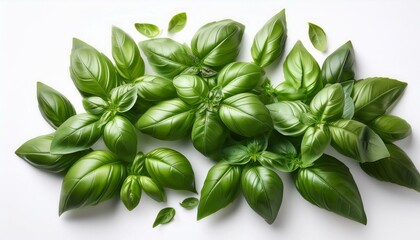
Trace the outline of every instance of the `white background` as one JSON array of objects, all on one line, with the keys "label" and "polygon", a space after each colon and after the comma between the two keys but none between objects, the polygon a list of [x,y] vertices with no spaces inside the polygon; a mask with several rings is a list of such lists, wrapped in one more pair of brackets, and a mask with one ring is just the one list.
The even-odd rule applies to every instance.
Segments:
[{"label": "white background", "polygon": [[[284,199],[277,219],[273,225],[268,225],[246,205],[246,201],[242,198],[220,212],[198,222],[195,219],[196,210],[184,210],[177,203],[191,194],[168,191],[168,203],[156,203],[144,195],[139,206],[130,213],[117,198],[100,205],[70,212],[58,217],[58,202],[61,185],[61,177],[35,169],[14,155],[14,151],[26,140],[53,131],[39,113],[36,100],[36,82],[41,81],[60,91],[72,101],[79,112],[83,112],[80,96],[72,84],[68,69],[72,38],[80,38],[110,56],[111,42],[111,26],[115,25],[125,30],[137,41],[145,40],[133,27],[134,22],[153,22],[165,30],[172,15],[186,10],[189,22],[183,31],[172,36],[180,42],[189,42],[194,32],[202,25],[210,21],[230,18],[242,22],[246,27],[240,59],[250,61],[249,50],[255,33],[270,17],[286,7],[288,28],[287,52],[299,38],[321,64],[327,55],[348,40],[352,40],[355,49],[357,78],[372,76],[385,76],[395,78],[409,83],[406,92],[392,112],[410,121],[413,131],[413,135],[398,143],[410,156],[420,170],[420,115],[419,111],[420,95],[420,1],[244,1],[177,1],[173,0],[161,1],[0,1],[0,188],[0,239],[229,239],[420,239],[420,194],[412,190],[378,181],[365,175],[354,161],[340,157],[349,167],[359,187],[368,218],[367,227],[308,204],[295,190],[288,175],[281,175],[285,184]],[[140,149],[146,151],[158,146],[171,146],[181,151],[191,159],[196,175],[197,188],[201,188],[207,171],[213,163],[196,152],[189,141],[159,142],[141,134]],[[307,36],[308,20],[323,27],[328,37],[328,54],[322,54],[315,50],[310,43]],[[177,213],[173,222],[153,229],[151,226],[158,211],[165,206],[176,207]],[[277,83],[283,79],[280,62],[266,72]]]}]

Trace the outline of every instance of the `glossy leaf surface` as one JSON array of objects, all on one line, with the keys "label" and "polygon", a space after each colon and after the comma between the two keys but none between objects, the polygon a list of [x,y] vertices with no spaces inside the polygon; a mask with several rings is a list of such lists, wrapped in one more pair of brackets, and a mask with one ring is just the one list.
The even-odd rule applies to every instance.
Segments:
[{"label": "glossy leaf surface", "polygon": [[299,166],[297,162],[296,158],[285,155],[278,153],[267,151],[263,151],[260,155],[258,159],[258,162],[263,166],[268,169],[271,169],[276,171],[285,172],[292,172],[296,170]]},{"label": "glossy leaf surface", "polygon": [[139,177],[134,175],[129,175],[124,181],[121,187],[120,194],[120,198],[124,204],[126,208],[130,211],[134,209],[139,203],[142,195],[142,189],[139,181]]},{"label": "glossy leaf surface", "polygon": [[173,85],[172,81],[161,77],[157,76],[146,75],[135,80],[135,85],[137,89],[137,93],[139,97],[147,101],[155,102],[156,101],[161,101],[171,99],[176,97],[176,91]]},{"label": "glossy leaf surface", "polygon": [[271,116],[273,120],[274,128],[276,130],[280,133],[287,136],[300,136],[305,132],[308,127],[302,120],[302,117],[304,114],[309,112],[309,107],[305,104],[300,101],[284,101],[266,105],[270,112]]},{"label": "glossy leaf surface", "polygon": [[135,104],[137,99],[137,95],[136,88],[130,85],[123,85],[116,88],[112,89],[110,98],[111,102],[110,108],[116,111],[121,113],[129,111],[134,105]]},{"label": "glossy leaf surface", "polygon": [[196,198],[194,197],[190,197],[185,199],[179,204],[184,208],[188,209],[192,209],[198,206],[199,202],[200,201]]},{"label": "glossy leaf surface", "polygon": [[321,122],[325,122],[340,119],[343,114],[344,104],[345,97],[343,89],[341,85],[337,83],[324,88],[315,95],[310,104],[311,111]]},{"label": "glossy leaf surface", "polygon": [[170,21],[168,25],[168,32],[171,33],[175,33],[181,31],[185,26],[187,22],[187,15],[184,11],[173,16]]},{"label": "glossy leaf surface", "polygon": [[200,76],[194,75],[181,74],[173,79],[173,84],[176,90],[178,97],[186,103],[191,105],[195,105],[200,103],[204,101],[207,97],[209,90],[207,85],[203,79]]},{"label": "glossy leaf surface", "polygon": [[327,49],[327,37],[325,31],[319,26],[312,23],[307,23],[309,24],[309,28],[308,33],[310,40],[313,46],[318,50],[322,52],[325,52]]},{"label": "glossy leaf surface", "polygon": [[160,33],[160,29],[156,25],[147,23],[135,23],[135,27],[139,33],[149,38],[153,38],[157,37]]},{"label": "glossy leaf surface", "polygon": [[136,130],[132,123],[125,118],[120,116],[115,116],[112,120],[105,125],[103,136],[104,142],[108,149],[123,159],[124,161],[131,162],[134,158],[137,152],[137,135]]},{"label": "glossy leaf surface", "polygon": [[329,145],[331,140],[331,136],[327,126],[323,126],[319,127],[311,127],[307,129],[303,137],[301,145],[301,157],[302,167],[307,167],[312,165],[318,158],[322,156],[325,150]]},{"label": "glossy leaf surface", "polygon": [[342,82],[341,83],[344,93],[344,105],[342,118],[347,119],[352,119],[354,115],[355,108],[354,106],[354,102],[352,98],[352,95],[354,83],[356,81],[352,80],[348,80],[350,81]]},{"label": "glossy leaf surface", "polygon": [[153,224],[153,228],[157,226],[162,224],[166,224],[172,221],[176,213],[175,209],[171,207],[167,207],[159,211],[159,212]]},{"label": "glossy leaf surface", "polygon": [[147,195],[156,201],[160,202],[164,202],[166,201],[166,197],[165,190],[154,181],[153,179],[146,176],[139,176],[139,180],[142,187],[142,188]]},{"label": "glossy leaf surface", "polygon": [[328,83],[332,84],[354,79],[354,72],[353,67],[355,60],[354,52],[352,42],[348,41],[336,50],[326,58],[322,66],[322,81],[324,85]]},{"label": "glossy leaf surface", "polygon": [[373,120],[373,121],[367,124],[373,130],[386,142],[393,142],[404,138],[410,135],[411,131],[411,127],[409,123],[403,119],[397,116],[384,114]]},{"label": "glossy leaf surface", "polygon": [[99,97],[94,96],[92,97],[83,98],[82,102],[83,104],[84,109],[89,113],[95,115],[100,115],[104,113],[105,111],[109,109],[109,103],[103,99]]}]

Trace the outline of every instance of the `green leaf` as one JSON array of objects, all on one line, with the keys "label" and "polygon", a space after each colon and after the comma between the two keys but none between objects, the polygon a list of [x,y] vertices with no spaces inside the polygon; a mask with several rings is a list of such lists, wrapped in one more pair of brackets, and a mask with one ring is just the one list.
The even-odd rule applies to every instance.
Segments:
[{"label": "green leaf", "polygon": [[142,190],[141,185],[139,181],[139,176],[131,175],[129,175],[124,181],[121,187],[120,194],[120,198],[124,204],[126,208],[130,211],[134,209],[139,204],[142,194]]},{"label": "green leaf", "polygon": [[242,136],[249,137],[256,136],[265,132],[269,131],[272,127],[272,122],[269,111],[259,99],[256,95],[249,93],[240,93],[242,94],[237,94],[224,100],[221,104],[219,110],[219,114],[220,118],[227,127],[230,130]]},{"label": "green leaf", "polygon": [[156,25],[147,23],[135,23],[135,27],[139,33],[149,38],[153,38],[157,37],[160,33],[160,29]]},{"label": "green leaf", "polygon": [[295,89],[292,85],[292,84],[286,81],[282,81],[274,90],[275,95],[278,101],[292,101],[299,100],[306,101],[307,99],[306,89],[300,88],[302,89]]},{"label": "green leaf", "polygon": [[85,113],[73,116],[64,122],[56,131],[53,138],[51,145],[51,153],[56,154],[66,154],[76,152],[90,148],[101,136],[103,131],[103,128],[99,126],[98,117],[90,114]]},{"label": "green leaf", "polygon": [[198,206],[197,217],[197,221],[212,214],[216,212],[230,204],[238,195],[240,187],[241,172],[241,168],[237,166],[231,166],[224,162],[219,162],[214,166],[210,169],[206,177],[200,196],[200,201]]},{"label": "green leaf", "polygon": [[200,59],[200,63],[212,67],[223,66],[235,60],[238,55],[240,50],[239,46],[242,38],[245,27],[243,24],[227,19],[221,21],[211,22],[203,26],[196,32],[191,41],[191,47],[193,54]]},{"label": "green leaf", "polygon": [[131,175],[147,175],[147,173],[145,165],[145,160],[144,162],[145,156],[143,152],[138,152],[135,157],[132,163],[128,165],[128,173]]},{"label": "green leaf", "polygon": [[65,172],[80,158],[90,152],[90,150],[87,150],[64,155],[58,154],[51,154],[50,151],[51,143],[53,138],[53,134],[49,134],[36,137],[27,141],[18,148],[14,153],[33,166],[42,170],[54,173],[60,173]]},{"label": "green leaf", "polygon": [[373,177],[381,181],[384,181],[396,184],[410,188],[420,192],[420,174],[416,168],[414,164],[405,152],[394,144],[386,144],[387,148],[390,153],[390,157],[386,158],[373,162],[360,164],[362,169],[368,174]]},{"label": "green leaf", "polygon": [[274,62],[278,58],[280,57],[285,47],[287,36],[287,29],[285,15],[285,11],[284,9],[278,13],[268,20],[265,24],[257,33],[254,38],[253,43],[251,49],[251,54],[253,59],[256,64],[264,68]]},{"label": "green leaf", "polygon": [[354,102],[352,98],[352,95],[354,83],[356,81],[352,80],[348,80],[350,81],[342,82],[340,83],[343,89],[344,93],[344,105],[342,118],[347,119],[352,119],[355,111]]},{"label": "green leaf", "polygon": [[200,201],[196,198],[194,197],[190,197],[185,199],[179,204],[184,208],[188,209],[192,209],[198,206],[199,202]]},{"label": "green leaf", "polygon": [[308,33],[310,40],[313,46],[318,50],[322,52],[325,52],[327,49],[327,38],[325,33],[323,29],[317,25],[316,25],[312,23],[307,23],[309,24],[309,28]]},{"label": "green leaf", "polygon": [[267,150],[271,151],[290,158],[296,158],[297,156],[297,151],[295,147],[291,141],[290,142],[290,137],[287,137],[282,135],[275,131],[273,131],[270,136],[269,140],[268,141],[268,145]]},{"label": "green leaf", "polygon": [[160,101],[171,99],[176,97],[176,91],[173,85],[172,81],[161,77],[157,76],[146,75],[135,80],[135,85],[137,89],[137,93],[139,97],[147,101],[153,101],[151,102]]},{"label": "green leaf", "polygon": [[387,110],[400,96],[406,87],[407,83],[398,81],[398,80],[386,78],[368,78],[356,82],[354,86],[353,96],[355,107],[355,117],[363,122],[367,122],[372,120],[379,116],[384,114]]},{"label": "green leaf", "polygon": [[109,103],[101,98],[99,97],[94,96],[92,97],[83,98],[82,102],[83,104],[84,109],[89,113],[95,115],[102,115],[105,111],[109,109]]},{"label": "green leaf", "polygon": [[186,103],[190,105],[196,105],[201,103],[207,99],[209,91],[207,84],[205,82],[201,77],[194,75],[181,74],[173,79],[173,84],[176,90],[178,97]]},{"label": "green leaf", "polygon": [[251,159],[251,157],[248,151],[248,147],[238,144],[227,147],[222,150],[222,159],[231,165],[243,165],[248,163]]},{"label": "green leaf", "polygon": [[172,221],[174,217],[176,212],[174,208],[168,207],[159,211],[159,212],[153,224],[153,228],[157,226],[162,224],[166,224]]},{"label": "green leaf", "polygon": [[74,107],[66,97],[54,89],[40,82],[37,82],[37,96],[38,106],[41,113],[44,118],[52,127],[56,129],[69,118],[76,114]]},{"label": "green leaf", "polygon": [[145,158],[145,162],[147,170],[152,179],[162,186],[177,190],[185,190],[189,191],[196,192],[194,178],[194,173],[192,167],[190,163],[186,157],[180,153],[174,150],[166,148],[158,148],[146,154]]},{"label": "green leaf", "polygon": [[312,113],[322,122],[326,122],[340,119],[343,114],[345,95],[341,84],[336,84],[330,85],[324,88],[315,95],[310,104],[310,108]]},{"label": "green leaf", "polygon": [[126,176],[126,168],[115,154],[106,151],[96,150],[84,156],[71,167],[65,176],[63,181],[60,198],[59,211],[60,216],[64,212],[75,208],[79,208],[85,206],[92,206],[109,199],[115,195],[120,189],[120,187]]},{"label": "green leaf", "polygon": [[141,117],[137,122],[136,126],[139,130],[156,138],[163,140],[174,140],[179,139],[187,135],[193,124],[194,118],[194,111],[185,103],[180,99],[176,99],[168,100],[160,103],[148,109]]},{"label": "green leaf", "polygon": [[258,159],[258,162],[263,166],[268,169],[270,169],[283,172],[292,172],[296,170],[299,167],[295,158],[292,158],[286,155],[281,154],[268,151],[263,151],[260,155]]},{"label": "green leaf", "polygon": [[125,161],[130,162],[133,160],[137,152],[137,135],[136,130],[132,123],[125,118],[120,116],[115,116],[111,121],[106,124],[104,129],[103,138],[104,142],[108,149],[117,155]]},{"label": "green leaf", "polygon": [[379,136],[372,130],[364,124],[354,120],[345,120],[343,119],[329,124],[329,128],[331,133],[332,138],[331,145],[339,152],[360,162],[373,162],[383,158],[389,157],[389,153],[385,145]]},{"label": "green leaf", "polygon": [[156,201],[160,202],[164,202],[166,201],[166,197],[165,190],[160,186],[151,178],[144,176],[139,176],[140,183],[145,193],[150,197]]},{"label": "green leaf", "polygon": [[303,134],[308,127],[302,120],[302,114],[309,112],[309,107],[305,104],[300,101],[284,101],[282,102],[277,102],[266,106],[270,112],[271,116],[273,120],[274,128],[276,130],[280,133],[287,136],[299,136]]},{"label": "green leaf", "polygon": [[282,181],[278,175],[274,172],[261,166],[255,167],[247,168],[242,172],[241,181],[242,191],[245,198],[251,208],[262,217],[264,218],[267,223],[272,224],[276,218],[282,202],[283,194],[283,185]]},{"label": "green leaf", "polygon": [[331,139],[331,135],[326,125],[316,127],[311,127],[307,129],[303,137],[301,147],[301,157],[302,167],[307,167],[312,165],[318,158],[322,156],[325,150],[330,143]]},{"label": "green leaf", "polygon": [[336,83],[340,83],[349,80],[353,80],[355,74],[353,68],[354,63],[355,59],[353,46],[350,40],[336,50],[326,58],[322,66],[322,76],[321,78],[324,85],[328,83],[332,84]]},{"label": "green leaf", "polygon": [[361,197],[356,184],[348,168],[342,163],[336,159],[328,155],[324,155],[315,162],[313,166],[306,168],[299,169],[297,173],[294,176],[296,188],[305,199],[314,205],[363,224],[367,224],[367,220]]},{"label": "green leaf", "polygon": [[187,16],[185,12],[184,12],[176,14],[172,17],[168,25],[168,32],[171,33],[175,33],[181,31],[185,26],[187,22]]},{"label": "green leaf", "polygon": [[145,69],[145,65],[137,45],[132,37],[118,27],[112,26],[112,56],[115,62],[117,71],[127,82],[133,82],[137,78],[143,76]]},{"label": "green leaf", "polygon": [[121,113],[129,111],[134,105],[136,102],[137,98],[137,94],[136,89],[134,86],[130,85],[123,85],[116,88],[112,89],[110,99],[110,108],[116,111]]},{"label": "green leaf", "polygon": [[411,134],[411,127],[409,123],[403,119],[397,116],[384,114],[385,115],[380,116],[367,124],[373,130],[386,142],[392,142],[403,139]]}]

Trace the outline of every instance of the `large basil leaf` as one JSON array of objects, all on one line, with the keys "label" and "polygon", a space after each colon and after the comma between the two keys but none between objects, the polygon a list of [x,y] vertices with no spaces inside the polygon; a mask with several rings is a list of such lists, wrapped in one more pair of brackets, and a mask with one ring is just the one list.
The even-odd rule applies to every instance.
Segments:
[{"label": "large basil leaf", "polygon": [[242,93],[233,96],[224,100],[221,104],[219,110],[219,114],[220,118],[227,127],[232,131],[238,134],[246,137],[250,137],[258,135],[264,133],[272,128],[272,120],[270,116],[270,112],[258,98],[256,95],[249,93]]},{"label": "large basil leaf", "polygon": [[18,148],[14,153],[30,164],[35,167],[49,172],[58,173],[66,172],[73,164],[75,162],[80,158],[90,152],[90,150],[87,150],[64,155],[56,154],[51,154],[50,151],[51,143],[53,138],[53,134],[49,134],[36,137],[27,141]]},{"label": "large basil leaf", "polygon": [[121,187],[120,194],[120,198],[124,204],[126,208],[130,211],[134,209],[139,203],[142,195],[142,190],[141,185],[139,181],[139,176],[131,175],[129,175],[124,181]]},{"label": "large basil leaf", "polygon": [[76,114],[74,107],[66,97],[54,89],[40,82],[37,82],[37,96],[38,106],[41,113],[44,118],[53,128],[57,128],[70,117]]},{"label": "large basil leaf", "polygon": [[263,151],[259,156],[257,160],[263,166],[268,169],[270,169],[283,172],[292,172],[296,170],[299,166],[298,163],[298,159],[285,155],[268,151]]},{"label": "large basil leaf", "polygon": [[197,217],[197,221],[212,214],[225,207],[235,200],[238,195],[240,187],[241,172],[241,168],[237,166],[231,166],[224,162],[220,162],[212,167],[209,171],[206,177],[200,196],[200,201],[198,206]]},{"label": "large basil leaf", "polygon": [[353,96],[355,107],[355,117],[360,120],[366,122],[370,121],[381,115],[385,113],[390,106],[395,102],[402,93],[407,85],[407,83],[398,81],[398,80],[386,78],[368,78],[356,82],[354,86]]},{"label": "large basil leaf", "polygon": [[312,165],[318,158],[322,156],[325,150],[329,145],[331,140],[331,136],[329,131],[327,127],[324,125],[319,127],[312,127],[308,128],[303,137],[301,147],[301,157],[302,167],[307,167]]},{"label": "large basil leaf", "polygon": [[90,96],[92,95],[101,97],[105,99],[109,96],[110,90],[119,85],[116,69],[107,57],[99,52],[94,48],[78,39],[74,38],[72,51],[70,57],[70,72],[72,80],[77,88],[83,96]]},{"label": "large basil leaf", "polygon": [[147,101],[161,101],[170,99],[176,97],[176,91],[173,85],[172,81],[161,77],[157,76],[146,75],[135,80],[135,85],[137,89],[137,93],[139,97]]},{"label": "large basil leaf", "polygon": [[99,97],[94,96],[92,97],[83,98],[82,102],[83,104],[84,109],[89,113],[90,113],[94,115],[100,115],[104,113],[105,111],[109,109],[109,103],[103,99]]},{"label": "large basil leaf", "polygon": [[261,166],[255,167],[247,168],[242,172],[241,181],[242,191],[245,198],[251,208],[262,217],[264,218],[267,223],[272,224],[276,218],[282,202],[283,194],[283,185],[282,181],[278,175],[274,172]]},{"label": "large basil leaf", "polygon": [[120,187],[126,176],[126,168],[114,153],[106,151],[98,150],[90,153],[84,156],[71,167],[65,176],[62,185],[59,208],[59,212],[60,216],[62,213],[71,209],[78,208],[85,206],[92,206],[111,198],[120,190]]},{"label": "large basil leaf", "polygon": [[403,119],[397,116],[384,114],[385,115],[380,116],[367,124],[373,130],[386,142],[393,142],[404,138],[411,134],[411,127],[409,123]]},{"label": "large basil leaf", "polygon": [[268,20],[263,27],[259,30],[255,36],[251,49],[251,54],[253,59],[256,64],[262,67],[266,67],[276,60],[282,53],[285,46],[286,41],[287,37],[287,30],[285,14],[285,10],[284,9],[278,13]]},{"label": "large basil leaf", "polygon": [[354,75],[353,66],[355,59],[353,47],[351,41],[348,41],[336,50],[330,55],[326,58],[323,64],[322,69],[322,82],[325,84],[330,83],[330,84],[343,82],[345,81],[354,79]]},{"label": "large basil leaf", "polygon": [[420,174],[416,168],[414,164],[405,152],[394,144],[386,144],[387,147],[390,153],[390,157],[379,160],[374,162],[368,163],[362,163],[361,167],[366,173],[375,178],[379,180],[393,183],[413,189],[420,192]]},{"label": "large basil leaf", "polygon": [[345,120],[343,119],[329,124],[329,128],[331,133],[332,139],[331,145],[339,152],[360,162],[372,162],[384,158],[389,157],[389,153],[382,139],[372,130],[364,124],[354,120]]},{"label": "large basil leaf", "polygon": [[343,89],[341,85],[337,83],[324,88],[315,95],[310,104],[311,111],[321,122],[325,122],[340,119],[343,114],[344,104],[344,100],[345,98]]},{"label": "large basil leaf", "polygon": [[170,79],[174,77],[182,72],[186,69],[194,64],[195,59],[187,49],[181,44],[171,39],[167,38],[159,38],[157,39],[152,39],[140,42],[140,47],[145,54],[152,69],[158,74]]},{"label": "large basil leaf", "polygon": [[309,28],[308,33],[310,40],[313,46],[318,50],[322,52],[325,52],[327,49],[327,37],[325,31],[319,26],[312,23],[307,23],[309,24]]},{"label": "large basil leaf", "polygon": [[147,171],[150,175],[152,179],[162,186],[170,188],[177,190],[186,190],[196,192],[194,178],[194,173],[192,167],[190,163],[186,157],[180,153],[174,150],[166,148],[158,148],[148,153],[145,157],[145,163]]},{"label": "large basil leaf", "polygon": [[179,139],[187,135],[193,123],[194,117],[194,111],[185,103],[180,99],[176,99],[168,100],[160,103],[152,107],[143,114],[136,124],[136,127],[145,133],[151,135],[156,138],[163,140],[174,140]]},{"label": "large basil leaf", "polygon": [[367,220],[361,197],[356,184],[348,168],[342,163],[336,159],[328,155],[324,155],[315,162],[313,166],[299,169],[294,176],[296,188],[303,197],[312,204],[363,224],[367,224]]},{"label": "large basil leaf", "polygon": [[195,56],[197,56],[202,64],[213,67],[222,66],[234,61],[238,55],[240,50],[239,46],[242,39],[245,26],[242,24],[229,19],[210,23],[203,26],[196,32],[191,41],[191,48]]},{"label": "large basil leaf", "polygon": [[281,102],[277,102],[266,106],[270,112],[271,116],[273,120],[274,128],[276,130],[280,133],[287,136],[300,136],[305,132],[308,127],[308,125],[303,122],[303,115],[309,112],[309,107],[305,104],[300,101],[283,101]]},{"label": "large basil leaf", "polygon": [[354,83],[356,81],[352,80],[347,81],[343,82],[340,83],[343,89],[344,93],[344,105],[342,118],[347,119],[352,119],[355,111],[354,102],[352,98],[352,95]]},{"label": "large basil leaf", "polygon": [[133,82],[137,78],[143,75],[145,68],[144,63],[137,45],[133,39],[124,31],[117,27],[113,26],[112,31],[112,56],[115,62],[117,71],[127,82]]},{"label": "large basil leaf", "polygon": [[103,129],[100,125],[98,116],[85,113],[83,114],[79,114],[71,117],[58,128],[55,133],[51,145],[51,153],[56,154],[66,154],[75,152],[87,149],[91,146],[101,137]]},{"label": "large basil leaf", "polygon": [[173,79],[173,84],[176,90],[178,97],[186,103],[191,105],[195,105],[200,103],[204,101],[207,97],[209,90],[207,85],[204,80],[200,77],[196,75],[183,74],[179,75]]},{"label": "large basil leaf", "polygon": [[167,201],[166,200],[166,195],[164,189],[156,183],[153,179],[146,176],[139,176],[139,180],[142,187],[142,188],[147,195],[156,201],[161,202]]},{"label": "large basil leaf", "polygon": [[136,88],[131,85],[123,85],[116,88],[112,89],[110,99],[110,107],[111,109],[121,113],[129,111],[134,105],[135,104],[137,99],[137,95]]},{"label": "large basil leaf", "polygon": [[222,90],[223,97],[226,98],[234,95],[240,93],[248,92],[252,90],[261,83],[263,73],[262,68],[256,65],[251,63],[239,62],[234,62],[225,66],[219,73],[217,77],[218,85],[222,87],[221,92]]},{"label": "large basil leaf", "polygon": [[104,142],[108,148],[110,150],[124,160],[130,162],[133,160],[137,152],[137,137],[136,130],[132,123],[125,118],[120,116],[115,116],[112,120],[105,125],[103,136]]}]

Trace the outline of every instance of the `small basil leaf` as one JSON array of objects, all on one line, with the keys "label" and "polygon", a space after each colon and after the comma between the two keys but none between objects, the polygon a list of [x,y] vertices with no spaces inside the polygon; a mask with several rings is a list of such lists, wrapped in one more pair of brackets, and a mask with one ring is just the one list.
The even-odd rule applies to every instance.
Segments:
[{"label": "small basil leaf", "polygon": [[65,176],[63,181],[60,198],[59,211],[60,216],[64,212],[68,210],[85,206],[92,206],[109,199],[117,193],[126,176],[126,167],[119,160],[117,156],[110,152],[100,150],[96,150],[84,156],[71,167]]},{"label": "small basil leaf", "polygon": [[343,89],[341,84],[336,84],[330,85],[324,88],[315,95],[310,104],[310,108],[312,113],[317,116],[320,121],[324,122],[329,121],[336,120],[340,119],[343,114],[344,104],[344,100],[345,98]]},{"label": "small basil leaf", "polygon": [[386,142],[393,142],[404,138],[411,134],[411,127],[409,123],[403,119],[397,116],[389,115],[383,114],[385,115],[380,116],[372,121],[367,125],[373,130]]},{"label": "small basil leaf", "polygon": [[352,95],[354,83],[356,81],[352,80],[348,80],[350,81],[342,82],[340,83],[343,89],[344,93],[344,105],[342,118],[347,119],[352,119],[355,111],[354,102],[352,98]]},{"label": "small basil leaf", "polygon": [[323,64],[322,69],[322,81],[324,85],[328,83],[332,84],[335,83],[340,83],[345,81],[354,79],[354,72],[353,67],[355,59],[353,46],[350,40],[336,50],[326,58]]},{"label": "small basil leaf", "polygon": [[325,52],[327,49],[327,38],[324,30],[320,27],[319,26],[312,23],[308,23],[309,27],[308,34],[311,42],[314,47],[318,50],[322,52]]},{"label": "small basil leaf", "polygon": [[121,113],[129,111],[134,105],[136,103],[137,95],[136,89],[134,86],[130,85],[123,85],[116,88],[112,89],[110,98],[111,104],[111,108],[116,110],[116,111]]},{"label": "small basil leaf", "polygon": [[367,220],[361,197],[356,184],[348,168],[342,163],[336,159],[328,155],[324,155],[315,162],[313,166],[306,168],[299,169],[297,173],[294,176],[296,188],[302,196],[311,203],[317,206],[363,224],[367,224]]},{"label": "small basil leaf", "polygon": [[142,23],[135,23],[135,27],[139,33],[149,38],[153,38],[157,37],[160,33],[160,29],[155,25],[154,24]]},{"label": "small basil leaf", "polygon": [[178,97],[186,103],[191,105],[195,105],[200,103],[204,101],[207,97],[209,90],[207,85],[204,80],[200,77],[195,75],[188,75],[182,74],[184,75],[179,75],[173,79],[173,84],[176,90]]},{"label": "small basil leaf", "polygon": [[172,81],[161,77],[157,76],[146,75],[135,80],[135,85],[137,89],[137,93],[139,97],[147,101],[161,101],[171,99],[177,96],[176,91],[173,85]]},{"label": "small basil leaf", "polygon": [[223,149],[222,154],[222,159],[231,165],[242,165],[246,164],[251,160],[251,156],[249,154],[247,147],[238,144]]},{"label": "small basil leaf", "polygon": [[273,131],[270,136],[267,149],[268,150],[290,158],[296,158],[297,156],[297,151],[295,147],[291,141],[290,142],[289,137],[286,137],[282,135],[275,131]]},{"label": "small basil leaf", "polygon": [[239,166],[231,166],[224,162],[219,162],[214,166],[210,169],[206,177],[203,187],[201,191],[197,214],[197,221],[212,214],[216,212],[225,207],[235,200],[238,195],[240,187],[241,169]]},{"label": "small basil leaf", "polygon": [[37,96],[38,106],[41,113],[44,118],[52,127],[56,129],[69,118],[76,114],[74,107],[66,97],[54,89],[40,82],[37,82]]},{"label": "small basil leaf", "polygon": [[242,144],[246,145],[247,151],[252,154],[257,154],[265,150],[267,150],[266,149],[268,145],[268,137],[265,135],[260,135],[250,139],[249,138],[242,141]]},{"label": "small basil leaf", "polygon": [[322,156],[325,150],[328,146],[330,144],[331,138],[330,132],[326,126],[319,127],[311,127],[307,129],[303,137],[301,147],[301,160],[302,164],[301,167],[307,167],[312,165],[318,158]]},{"label": "small basil leaf", "polygon": [[260,155],[258,159],[259,163],[266,168],[278,171],[285,172],[292,172],[296,170],[299,167],[294,159],[284,155],[267,151],[263,151]]},{"label": "small basil leaf", "polygon": [[390,106],[398,99],[404,90],[408,83],[398,81],[398,80],[386,78],[368,78],[356,82],[354,86],[353,96],[355,107],[355,117],[360,120],[368,122],[385,113]]},{"label": "small basil leaf", "polygon": [[278,101],[292,101],[299,100],[306,101],[307,99],[306,90],[301,88],[302,89],[295,89],[290,82],[282,81],[275,89],[275,94]]},{"label": "small basil leaf", "polygon": [[280,57],[284,49],[287,37],[287,29],[285,15],[285,10],[282,10],[267,21],[263,27],[259,30],[255,36],[251,49],[251,54],[253,59],[256,64],[264,68],[274,62],[278,58]]},{"label": "small basil leaf", "polygon": [[83,98],[82,102],[83,104],[84,109],[89,113],[95,115],[100,115],[104,113],[108,108],[109,110],[109,106],[108,102],[99,97],[94,96],[92,97]]},{"label": "small basil leaf", "polygon": [[130,211],[134,209],[139,203],[142,195],[142,189],[139,180],[139,176],[131,175],[129,175],[124,181],[121,187],[120,194],[120,198],[124,204],[126,208]]},{"label": "small basil leaf", "polygon": [[174,150],[166,148],[158,148],[146,154],[145,159],[146,168],[152,179],[162,186],[177,190],[185,190],[195,192],[194,172],[190,163],[186,157],[180,153]]},{"label": "small basil leaf", "polygon": [[282,101],[284,102],[279,102],[268,105],[267,106],[270,112],[271,116],[273,120],[274,128],[276,130],[280,133],[287,136],[299,136],[303,134],[306,130],[309,127],[301,121],[301,116],[309,111],[309,107],[305,104],[300,101]]},{"label": "small basil leaf", "polygon": [[172,221],[174,217],[176,212],[174,208],[170,207],[168,207],[159,211],[159,212],[153,224],[153,228],[157,226],[162,224],[166,224]]},{"label": "small basil leaf", "polygon": [[176,14],[172,17],[168,25],[168,32],[171,33],[175,33],[181,31],[185,26],[187,22],[187,16],[185,12],[184,12]]},{"label": "small basil leaf", "polygon": [[166,197],[165,190],[160,186],[151,178],[144,176],[139,176],[139,180],[142,187],[142,188],[147,195],[156,201],[160,202],[164,202],[166,201]]},{"label": "small basil leaf", "polygon": [[116,113],[115,111],[111,110],[106,110],[100,117],[100,119],[98,121],[98,127],[101,128],[103,127],[115,117]]},{"label": "small basil leaf", "polygon": [[283,194],[283,185],[282,181],[278,175],[274,172],[261,166],[255,167],[247,168],[242,172],[241,179],[241,185],[243,194],[250,207],[257,213],[264,218],[267,223],[272,224],[275,220],[277,216],[282,202]]},{"label": "small basil leaf", "polygon": [[134,158],[137,152],[137,136],[135,127],[126,118],[119,116],[115,116],[111,121],[106,124],[104,129],[103,138],[104,142],[108,149],[117,155],[125,161],[131,162]]},{"label": "small basil leaf", "polygon": [[191,198],[187,198],[183,200],[180,204],[182,207],[188,209],[192,209],[198,206],[199,202],[199,200],[198,199],[194,197],[189,197]]},{"label": "small basil leaf", "polygon": [[145,165],[145,160],[144,162],[145,157],[144,153],[140,152],[138,152],[135,157],[132,163],[129,165],[128,170],[129,174],[132,175],[143,175],[147,174],[146,168]]}]

